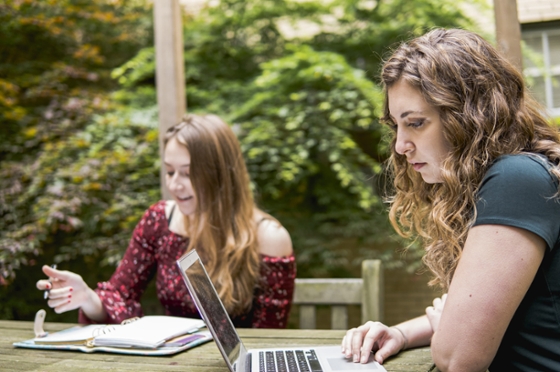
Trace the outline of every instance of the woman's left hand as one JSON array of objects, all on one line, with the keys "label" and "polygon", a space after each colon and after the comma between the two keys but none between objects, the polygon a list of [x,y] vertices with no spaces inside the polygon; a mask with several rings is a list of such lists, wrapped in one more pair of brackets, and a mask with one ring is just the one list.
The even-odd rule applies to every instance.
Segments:
[{"label": "woman's left hand", "polygon": [[374,353],[375,360],[381,364],[390,356],[398,353],[405,348],[407,342],[403,333],[394,327],[389,327],[379,322],[368,321],[362,326],[348,330],[342,341],[342,352],[348,358],[352,358],[353,362],[358,363],[367,363],[371,354]]},{"label": "woman's left hand", "polygon": [[443,294],[441,298],[435,298],[433,301],[433,306],[426,307],[426,314],[430,323],[433,332],[435,332],[439,324],[441,317],[442,312],[447,298],[447,294]]}]

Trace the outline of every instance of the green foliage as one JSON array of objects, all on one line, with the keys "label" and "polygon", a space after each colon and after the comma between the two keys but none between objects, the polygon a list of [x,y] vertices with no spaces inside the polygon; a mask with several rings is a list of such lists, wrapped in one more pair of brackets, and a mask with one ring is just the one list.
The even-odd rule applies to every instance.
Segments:
[{"label": "green foliage", "polygon": [[[382,60],[397,43],[422,34],[435,27],[456,27],[470,29],[476,29],[475,23],[464,13],[461,3],[451,0],[394,0],[374,1],[352,0],[334,0],[331,5],[330,14],[337,14],[336,20],[340,26],[334,30],[327,29],[315,36],[310,44],[317,50],[329,50],[342,54],[353,65],[367,71],[372,79],[376,82]],[[476,0],[470,3],[480,8],[484,6],[485,2]]]},{"label": "green foliage", "polygon": [[[33,181],[24,196],[34,201],[33,211],[40,230],[63,231],[71,233],[68,240],[59,238],[59,251],[56,261],[63,261],[78,254],[87,255],[95,254],[97,250],[113,250],[118,247],[126,246],[130,237],[129,233],[134,227],[148,204],[157,198],[159,162],[154,161],[158,158],[157,129],[137,126],[124,118],[112,115],[97,118],[81,132],[70,138],[45,147],[45,151],[38,160],[40,171],[36,172]],[[107,256],[111,263],[115,263],[120,257]]]},{"label": "green foliage", "polygon": [[316,266],[312,259],[314,247],[320,246],[321,251],[332,251],[351,240],[356,249],[358,240],[371,241],[373,226],[372,212],[383,210],[382,204],[374,186],[381,171],[376,145],[379,141],[380,126],[377,119],[382,98],[378,88],[364,77],[363,71],[350,67],[342,56],[331,52],[316,52],[308,46],[289,47],[291,55],[262,64],[262,73],[255,81],[257,90],[250,100],[236,112],[233,120],[241,124],[243,130],[241,137],[249,170],[257,187],[261,203],[290,227],[295,246],[301,254],[298,258],[299,272],[310,273],[325,271],[325,267]]},{"label": "green foliage", "polygon": [[0,5],[0,105],[0,135],[3,139],[0,145],[0,157],[18,159],[39,150],[43,144],[82,127],[94,111],[100,110],[100,96],[115,84],[109,78],[110,70],[126,61],[141,47],[151,42],[151,24],[150,9],[139,0],[106,0],[91,2],[80,0],[46,0],[42,1],[22,0],[7,0]]},{"label": "green foliage", "polygon": [[[54,262],[64,269],[73,268],[89,279],[92,286],[103,274],[108,275],[108,270],[103,270],[103,266],[114,267],[122,256],[123,249],[127,247],[131,232],[147,207],[159,198],[158,128],[133,124],[128,117],[109,114],[92,118],[92,122],[80,132],[66,139],[47,144],[34,164],[20,173],[18,178],[29,181],[17,198],[6,198],[7,205],[16,204],[31,206],[24,218],[10,222],[17,227],[4,233],[1,240],[0,262],[5,280],[22,264],[31,266]],[[20,299],[4,294],[0,295],[5,305]],[[33,278],[41,272],[38,268],[33,268]],[[92,268],[95,275],[87,272],[86,267]],[[9,306],[5,306],[2,311],[11,311]],[[10,318],[16,314],[0,314]],[[28,283],[28,291],[34,283]],[[41,259],[34,258],[41,253]]]},{"label": "green foliage", "polygon": [[[98,211],[91,208],[98,200],[107,204],[118,203],[114,208],[136,210],[137,201],[118,206],[124,202],[113,193],[142,186],[138,180],[126,179],[126,187],[116,188],[109,179],[98,179],[106,170],[124,171],[121,165],[108,163],[118,158],[111,151],[120,154],[121,148],[105,149],[105,154],[73,143],[89,143],[85,136],[95,137],[102,143],[112,143],[103,135],[92,136],[92,128],[104,121],[92,117],[116,109],[108,94],[117,85],[110,78],[111,70],[128,60],[141,48],[152,43],[151,8],[138,0],[106,0],[91,2],[80,0],[47,0],[38,2],[29,0],[10,0],[0,4],[0,124],[0,265],[0,284],[4,284],[15,277],[15,271],[25,265],[33,265],[38,255],[44,255],[48,263],[56,255],[70,257],[70,248],[87,255],[102,245],[99,241],[105,238],[107,246],[122,245],[124,235],[130,235],[131,224],[123,224],[111,243],[112,236],[103,217],[93,215]],[[78,235],[75,231],[82,231],[87,236],[98,236],[99,240],[71,243]],[[86,177],[82,184],[77,184],[75,177]],[[143,167],[145,162],[129,162]],[[106,130],[119,127],[104,125]],[[153,164],[156,158],[150,158],[149,164]],[[92,195],[96,185],[102,185]],[[152,167],[141,172],[151,172]],[[99,163],[99,169],[93,165]]]}]

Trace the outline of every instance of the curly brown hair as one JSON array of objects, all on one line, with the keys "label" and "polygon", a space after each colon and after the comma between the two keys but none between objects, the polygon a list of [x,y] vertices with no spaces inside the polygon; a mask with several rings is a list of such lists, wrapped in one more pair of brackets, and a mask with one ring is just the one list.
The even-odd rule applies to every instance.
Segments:
[{"label": "curly brown hair", "polygon": [[442,165],[442,183],[432,184],[425,183],[417,172],[412,170],[405,157],[395,151],[396,135],[392,138],[389,171],[394,184],[394,195],[389,197],[391,223],[401,236],[419,238],[425,246],[424,262],[436,276],[429,284],[440,284],[445,290],[449,286],[469,230],[476,216],[476,195],[482,179],[491,164],[501,155],[527,152],[543,154],[555,165],[551,172],[560,179],[560,138],[556,129],[552,128],[543,114],[544,110],[531,96],[527,90],[521,73],[488,42],[475,33],[458,29],[434,29],[426,34],[400,45],[384,64],[381,75],[385,91],[384,121],[393,125],[389,114],[387,89],[402,79],[419,90],[427,102],[438,110],[446,139],[452,148]]}]

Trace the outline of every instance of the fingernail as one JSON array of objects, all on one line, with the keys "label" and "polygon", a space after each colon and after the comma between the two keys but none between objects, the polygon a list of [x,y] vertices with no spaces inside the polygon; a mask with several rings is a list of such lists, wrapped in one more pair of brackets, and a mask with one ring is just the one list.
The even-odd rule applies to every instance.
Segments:
[{"label": "fingernail", "polygon": [[48,289],[52,289],[51,288],[50,284],[46,284],[46,288]]},{"label": "fingernail", "polygon": [[353,358],[353,362],[358,362],[359,360],[359,358],[357,354],[354,354]]},{"label": "fingernail", "polygon": [[67,303],[70,303],[72,301],[70,300],[69,299]]},{"label": "fingernail", "polygon": [[72,286],[69,290],[70,292],[74,290],[73,289]]},{"label": "fingernail", "polygon": [[69,295],[68,298],[71,298],[72,296],[73,295]]}]

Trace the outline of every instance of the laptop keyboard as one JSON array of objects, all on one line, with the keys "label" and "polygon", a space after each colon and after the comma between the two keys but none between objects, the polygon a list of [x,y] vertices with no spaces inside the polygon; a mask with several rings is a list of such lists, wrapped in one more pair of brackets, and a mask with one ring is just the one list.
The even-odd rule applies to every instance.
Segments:
[{"label": "laptop keyboard", "polygon": [[259,352],[259,372],[322,372],[322,369],[316,354],[314,350],[280,350],[276,351],[263,351]]}]

